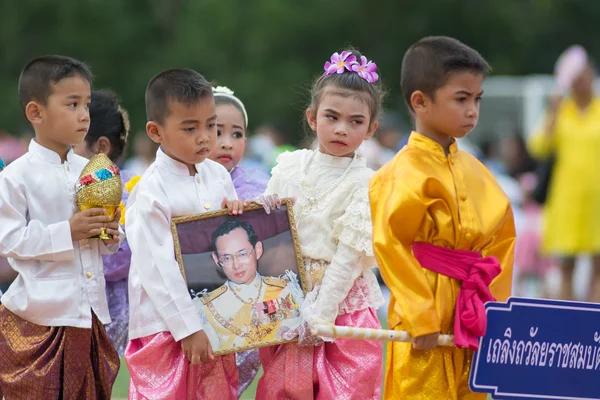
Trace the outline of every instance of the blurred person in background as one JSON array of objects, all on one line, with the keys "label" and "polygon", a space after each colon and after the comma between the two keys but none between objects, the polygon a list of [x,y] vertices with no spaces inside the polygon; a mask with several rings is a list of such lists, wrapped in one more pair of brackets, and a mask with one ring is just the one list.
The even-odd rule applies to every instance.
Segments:
[{"label": "blurred person in background", "polygon": [[[0,154],[6,165],[10,164],[10,163],[18,158],[27,152],[28,142],[22,138],[18,138],[11,135],[7,131],[0,130]],[[27,138],[31,140],[31,137]]]},{"label": "blurred person in background", "polygon": [[600,100],[594,94],[595,71],[586,51],[580,46],[572,46],[559,59],[555,69],[559,92],[552,97],[539,129],[529,138],[528,146],[533,156],[540,160],[553,159],[547,197],[545,204],[543,246],[545,250],[559,258],[562,278],[560,295],[562,299],[573,299],[573,279],[576,256],[585,253],[592,255],[593,267],[590,282],[589,301],[600,302],[600,174],[600,158],[597,153],[600,146]]},{"label": "blurred person in background", "polygon": [[520,176],[519,183],[522,189],[523,199],[520,205],[522,223],[517,225],[517,237],[515,245],[515,283],[513,287],[513,294],[517,296],[534,297],[547,297],[546,276],[553,264],[552,259],[542,252],[542,237],[543,227],[541,206],[534,201],[532,194],[537,182],[537,178],[534,172],[527,172]]},{"label": "blurred person in background", "polygon": [[125,162],[123,168],[135,175],[142,175],[155,159],[155,156],[158,146],[149,139],[145,133],[138,133],[134,139],[134,155]]},{"label": "blurred person in background", "polygon": [[391,111],[387,111],[383,113],[382,123],[378,128],[373,140],[364,142],[360,148],[360,154],[367,158],[367,166],[373,170],[377,170],[390,161],[396,154],[396,150],[403,137],[402,131],[405,130],[405,125],[397,113]]},{"label": "blurred person in background", "polygon": [[286,139],[287,135],[285,129],[281,123],[274,121],[261,124],[257,129],[255,134],[248,139],[248,146],[246,150],[246,158],[239,163],[244,168],[261,168],[270,174],[272,168],[275,166],[277,157],[282,153],[286,151],[293,151],[297,148],[287,143]]}]

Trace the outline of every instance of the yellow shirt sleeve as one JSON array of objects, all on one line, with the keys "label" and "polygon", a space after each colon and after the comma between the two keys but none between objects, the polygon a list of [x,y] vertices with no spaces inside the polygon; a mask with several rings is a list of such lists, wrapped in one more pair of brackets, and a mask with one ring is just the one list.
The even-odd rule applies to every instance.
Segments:
[{"label": "yellow shirt sleeve", "polygon": [[440,321],[436,310],[434,295],[422,268],[412,254],[411,245],[414,241],[426,211],[426,206],[415,193],[398,179],[393,179],[385,175],[377,177],[371,182],[370,197],[373,226],[374,250],[382,276],[393,296],[390,308],[395,310],[391,315],[401,317],[390,321],[392,329],[402,321],[403,327],[414,337],[420,336],[440,331]]},{"label": "yellow shirt sleeve", "polygon": [[500,263],[502,270],[500,274],[493,280],[490,286],[490,291],[497,301],[502,302],[506,301],[511,294],[513,273],[514,249],[516,238],[516,233],[512,208],[508,207],[502,223],[499,227],[491,245],[483,249],[482,253],[483,257],[492,256],[496,257]]}]

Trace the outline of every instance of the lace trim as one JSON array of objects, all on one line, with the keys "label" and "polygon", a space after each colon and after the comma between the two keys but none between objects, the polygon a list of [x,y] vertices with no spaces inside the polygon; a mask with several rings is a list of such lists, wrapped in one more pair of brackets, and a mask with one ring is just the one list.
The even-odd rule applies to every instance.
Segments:
[{"label": "lace trim", "polygon": [[[366,270],[355,280],[354,284],[346,298],[339,304],[339,311],[338,315],[347,314],[369,308],[377,309],[382,306],[385,302],[384,298],[376,278],[372,271]],[[329,263],[320,260],[316,260],[309,258],[304,258],[304,264],[310,280],[313,275],[321,275],[321,280],[310,282],[310,291],[304,301],[302,309],[309,307],[310,305],[304,305],[307,301],[309,295],[314,296],[313,303],[318,295],[323,273]]]},{"label": "lace trim", "polygon": [[[368,188],[361,188],[355,192],[349,205],[343,215],[334,221],[333,226],[332,235],[338,239],[342,243],[370,257],[374,256],[372,244],[372,225],[371,216],[368,193]],[[372,267],[376,267],[374,258]]]}]

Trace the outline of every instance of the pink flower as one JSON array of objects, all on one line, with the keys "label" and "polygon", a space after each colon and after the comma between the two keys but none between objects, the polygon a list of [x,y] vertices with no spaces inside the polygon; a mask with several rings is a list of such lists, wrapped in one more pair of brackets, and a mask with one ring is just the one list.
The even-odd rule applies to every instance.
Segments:
[{"label": "pink flower", "polygon": [[342,74],[346,68],[348,71],[352,71],[352,66],[357,63],[356,58],[350,51],[343,51],[340,56],[336,51],[331,57],[330,61],[326,62],[324,66],[325,71],[325,75],[329,75],[335,73]]},{"label": "pink flower", "polygon": [[379,78],[376,72],[377,68],[376,64],[371,61],[368,61],[365,56],[361,56],[361,64],[355,63],[351,66],[351,70],[359,74],[359,76],[366,80],[370,83],[375,83]]}]

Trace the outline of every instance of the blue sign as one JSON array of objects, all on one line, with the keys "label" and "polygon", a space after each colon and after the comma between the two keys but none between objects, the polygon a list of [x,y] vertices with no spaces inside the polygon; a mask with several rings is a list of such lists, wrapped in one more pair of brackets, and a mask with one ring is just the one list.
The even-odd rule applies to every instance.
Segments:
[{"label": "blue sign", "polygon": [[472,391],[491,393],[494,399],[542,399],[581,400],[600,399],[600,304],[537,299],[510,298],[507,303],[487,303],[485,307],[488,320],[486,335],[479,341],[479,349],[474,355],[469,383]]}]

